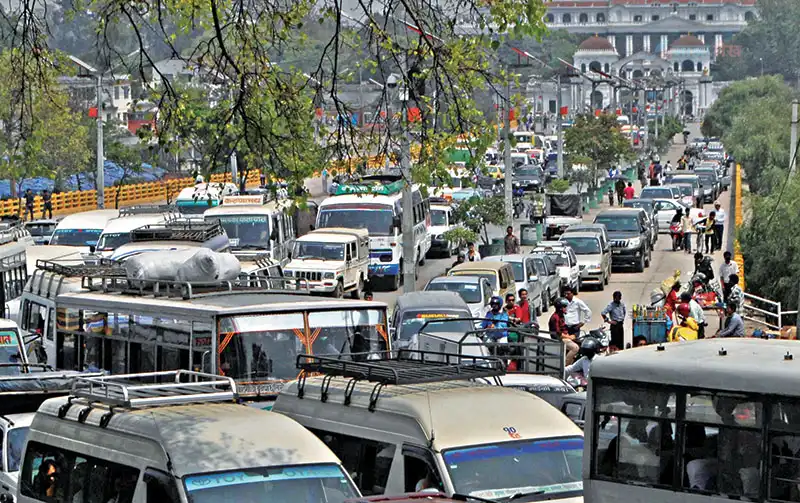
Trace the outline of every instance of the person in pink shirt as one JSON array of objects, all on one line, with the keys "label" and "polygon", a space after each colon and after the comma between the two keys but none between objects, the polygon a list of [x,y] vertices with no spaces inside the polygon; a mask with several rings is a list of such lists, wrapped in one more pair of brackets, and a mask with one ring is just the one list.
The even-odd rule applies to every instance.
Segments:
[{"label": "person in pink shirt", "polygon": [[635,191],[632,185],[632,182],[628,182],[627,187],[624,189],[623,194],[625,199],[628,200],[633,199],[635,196]]}]

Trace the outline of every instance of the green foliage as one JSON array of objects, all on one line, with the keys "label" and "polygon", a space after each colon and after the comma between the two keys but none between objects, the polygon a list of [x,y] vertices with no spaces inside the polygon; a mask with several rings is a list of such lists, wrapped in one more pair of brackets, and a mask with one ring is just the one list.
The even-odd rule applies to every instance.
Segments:
[{"label": "green foliage", "polygon": [[631,155],[632,149],[629,140],[619,130],[619,126],[615,114],[602,114],[596,117],[592,115],[582,115],[577,117],[572,127],[566,130],[565,137],[565,142],[569,147],[572,157],[573,164],[585,164],[588,168],[588,178],[581,179],[582,184],[588,182],[593,188],[601,170],[605,170]]},{"label": "green foliage", "polygon": [[787,104],[791,101],[791,89],[778,77],[765,77],[737,82],[723,89],[712,106],[707,112],[703,121],[701,129],[703,134],[708,137],[722,137],[731,126],[735,117],[741,112],[742,107],[755,99],[768,96],[785,99]]},{"label": "green foliage", "polygon": [[570,187],[571,184],[569,180],[565,179],[553,179],[548,185],[546,189],[547,192],[562,193],[566,192]]},{"label": "green foliage", "polygon": [[458,243],[460,249],[468,243],[473,243],[477,241],[478,235],[475,231],[466,227],[456,227],[443,233],[442,237],[449,242],[454,243]]},{"label": "green foliage", "polygon": [[482,237],[484,244],[490,244],[488,233],[488,225],[502,226],[508,223],[505,218],[505,213],[504,198],[500,196],[481,197],[474,197],[466,201],[461,202],[456,208],[454,214],[456,221],[463,223],[471,232]]}]

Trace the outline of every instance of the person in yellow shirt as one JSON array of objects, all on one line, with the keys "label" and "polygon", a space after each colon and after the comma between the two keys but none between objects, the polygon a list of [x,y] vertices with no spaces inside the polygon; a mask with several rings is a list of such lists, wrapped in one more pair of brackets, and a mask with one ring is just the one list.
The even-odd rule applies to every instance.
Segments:
[{"label": "person in yellow shirt", "polygon": [[699,326],[696,320],[690,316],[690,309],[688,304],[683,303],[678,306],[677,311],[678,316],[681,321],[670,330],[667,337],[667,342],[676,342],[694,340],[698,340]]}]

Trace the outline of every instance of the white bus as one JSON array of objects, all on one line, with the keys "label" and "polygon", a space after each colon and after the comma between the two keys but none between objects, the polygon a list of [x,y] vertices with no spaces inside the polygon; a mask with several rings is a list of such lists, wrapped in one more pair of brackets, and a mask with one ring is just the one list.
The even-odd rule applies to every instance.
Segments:
[{"label": "white bus", "polygon": [[131,231],[146,225],[159,224],[177,215],[170,206],[136,206],[135,207],[123,208],[119,210],[119,217],[109,220],[99,237],[96,247],[96,252],[104,257],[110,257],[115,250],[131,241]]},{"label": "white bus", "polygon": [[119,210],[115,209],[100,209],[72,214],[67,216],[59,222],[54,232],[50,242],[51,245],[55,245],[70,246],[82,248],[88,251],[92,247],[96,246],[99,238],[102,232],[110,220],[119,217]]},{"label": "white bus", "polygon": [[800,502],[800,389],[797,385],[800,374],[800,358],[793,357],[799,347],[797,341],[726,338],[646,346],[621,352],[611,357],[595,358],[591,367],[585,429],[586,437],[583,472],[585,502],[590,503],[645,502],[654,503],[678,502],[705,503],[740,501],[769,502]]},{"label": "white bus", "polygon": [[202,220],[204,212],[209,208],[218,206],[222,201],[225,196],[234,195],[238,194],[238,189],[234,183],[200,183],[193,186],[182,189],[176,199],[175,204],[180,214],[186,218],[198,220]]},{"label": "white bus", "polygon": [[390,349],[385,303],[359,300],[342,300],[309,296],[301,281],[284,279],[282,286],[277,279],[271,280],[272,289],[236,285],[228,282],[214,283],[139,282],[133,287],[127,279],[123,268],[104,265],[66,265],[41,261],[26,290],[31,299],[23,297],[23,312],[39,314],[39,304],[33,296],[47,292],[52,306],[41,323],[47,360],[56,369],[100,369],[115,374],[179,370],[197,370],[235,378],[242,396],[273,398],[286,382],[297,378],[296,359],[300,354],[367,353]]},{"label": "white bus", "polygon": [[[338,227],[361,229],[367,229],[370,237],[370,256],[369,275],[371,280],[388,280],[393,290],[399,288],[402,276],[403,250],[404,237],[401,232],[402,212],[402,188],[404,183],[399,177],[391,176],[364,176],[359,183],[339,186],[335,196],[327,198],[320,204],[317,219],[317,228]],[[413,208],[414,233],[413,237],[415,252],[414,260],[420,265],[424,264],[426,254],[431,247],[430,224],[430,203],[422,197],[419,187],[414,185],[412,194]]]}]

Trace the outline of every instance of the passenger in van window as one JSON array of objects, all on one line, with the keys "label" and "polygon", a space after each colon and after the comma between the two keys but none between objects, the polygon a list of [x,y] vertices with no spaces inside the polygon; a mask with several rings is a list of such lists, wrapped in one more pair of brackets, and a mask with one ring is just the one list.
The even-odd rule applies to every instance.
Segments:
[{"label": "passenger in van window", "polygon": [[126,470],[118,474],[113,483],[114,485],[114,495],[105,503],[131,503],[132,501],[138,479],[138,471],[125,469]]},{"label": "passenger in van window", "polygon": [[58,466],[54,460],[47,460],[43,461],[34,480],[34,492],[39,499],[46,500],[62,499],[61,489],[59,486],[59,482],[61,474]]}]

